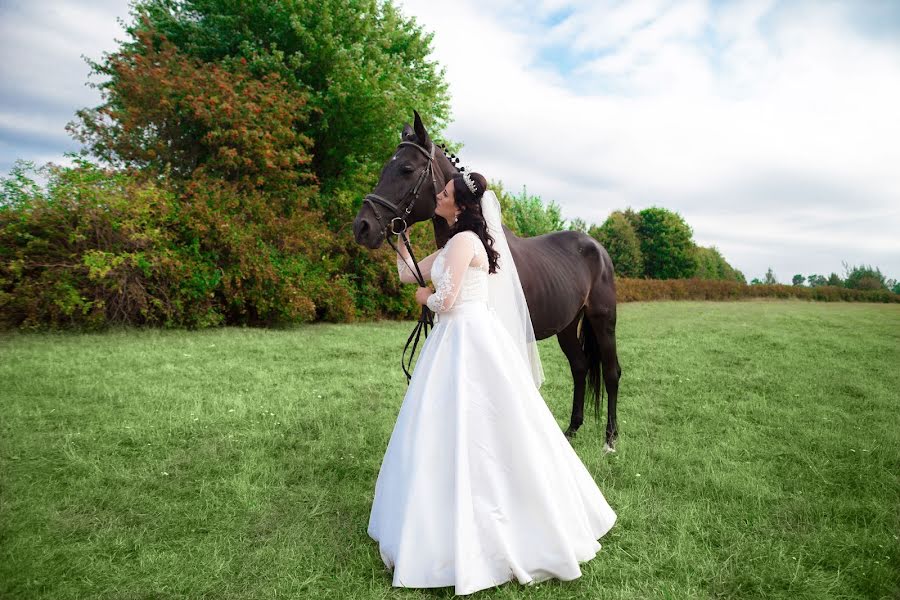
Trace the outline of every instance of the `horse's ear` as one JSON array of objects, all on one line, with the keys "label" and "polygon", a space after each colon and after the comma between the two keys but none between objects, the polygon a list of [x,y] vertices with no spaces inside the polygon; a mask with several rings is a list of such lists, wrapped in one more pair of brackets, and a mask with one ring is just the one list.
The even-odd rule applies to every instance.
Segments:
[{"label": "horse's ear", "polygon": [[409,123],[405,123],[403,130],[401,134],[401,141],[405,141],[414,139],[416,134],[414,129]]},{"label": "horse's ear", "polygon": [[415,132],[418,138],[419,143],[424,146],[428,143],[428,135],[423,124],[420,116],[418,112],[414,110],[414,124]]}]

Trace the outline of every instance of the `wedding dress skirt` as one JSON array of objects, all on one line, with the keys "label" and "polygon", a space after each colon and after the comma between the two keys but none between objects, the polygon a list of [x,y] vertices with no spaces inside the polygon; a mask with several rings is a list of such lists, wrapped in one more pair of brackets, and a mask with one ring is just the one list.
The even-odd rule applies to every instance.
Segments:
[{"label": "wedding dress skirt", "polygon": [[617,517],[565,436],[532,381],[531,371],[517,351],[511,351],[513,340],[485,302],[467,302],[439,315],[421,350],[378,474],[367,534],[379,543],[380,555],[393,577],[393,586],[420,588],[455,586],[455,594],[468,594],[515,579],[524,584],[552,578],[569,581],[582,575],[578,564],[592,559],[601,547],[597,540],[611,529]]}]

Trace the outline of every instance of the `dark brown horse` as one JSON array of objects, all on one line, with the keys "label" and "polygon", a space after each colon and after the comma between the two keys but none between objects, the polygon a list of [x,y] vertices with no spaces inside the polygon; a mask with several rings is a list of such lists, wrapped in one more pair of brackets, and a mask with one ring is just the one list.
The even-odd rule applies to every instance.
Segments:
[{"label": "dark brown horse", "polygon": [[[617,437],[616,409],[618,385],[621,374],[615,343],[616,301],[613,264],[605,248],[588,234],[575,231],[560,231],[530,238],[519,238],[504,225],[504,231],[519,274],[536,336],[541,340],[556,334],[560,346],[569,362],[574,384],[572,416],[565,435],[572,439],[583,422],[586,379],[591,391],[596,414],[599,420],[602,387],[604,383],[608,397],[608,417],[606,431],[606,449],[612,451]],[[352,226],[358,243],[372,249],[379,248],[389,234],[392,219],[400,217],[410,224],[431,219],[437,247],[443,247],[449,236],[449,226],[443,218],[434,214],[435,195],[458,170],[451,159],[431,141],[419,115],[415,112],[414,127],[406,124],[401,135],[401,144],[383,168],[376,188],[365,200]]]}]

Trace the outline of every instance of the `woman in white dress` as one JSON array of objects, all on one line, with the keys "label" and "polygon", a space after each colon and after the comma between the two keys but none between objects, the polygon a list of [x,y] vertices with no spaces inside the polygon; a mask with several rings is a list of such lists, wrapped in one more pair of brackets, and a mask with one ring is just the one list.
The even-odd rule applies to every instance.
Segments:
[{"label": "woman in white dress", "polygon": [[[420,286],[415,299],[435,311],[435,325],[421,349],[378,474],[368,528],[397,587],[425,588],[454,586],[456,594],[468,594],[515,579],[526,584],[553,578],[570,581],[582,575],[579,564],[593,558],[601,547],[597,540],[611,529],[617,517],[561,430],[538,390],[543,376],[520,282],[500,224],[499,203],[480,174],[456,174],[438,195],[435,213],[451,224],[451,236],[445,246],[419,263],[423,278],[434,281],[436,292]],[[405,245],[399,244],[398,269],[402,282],[415,283]]]}]

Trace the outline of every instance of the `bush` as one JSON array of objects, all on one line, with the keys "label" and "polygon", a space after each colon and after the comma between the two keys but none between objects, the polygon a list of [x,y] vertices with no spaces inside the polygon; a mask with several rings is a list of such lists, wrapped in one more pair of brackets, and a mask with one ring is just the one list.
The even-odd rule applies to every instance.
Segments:
[{"label": "bush", "polygon": [[[358,314],[352,278],[347,269],[346,240],[323,228],[321,215],[297,206],[286,212],[264,192],[238,188],[238,184],[200,177],[176,189],[139,173],[108,171],[80,158],[74,167],[45,166],[34,171],[48,180],[46,190],[36,184],[25,163],[17,163],[11,176],[3,180],[0,215],[0,312],[3,326],[36,329],[78,326],[93,329],[115,324],[203,327],[224,324],[262,325],[280,322],[353,321]],[[401,314],[409,313],[401,302],[392,308]],[[384,273],[394,269],[393,264],[381,267]],[[375,313],[382,299],[376,294]]]},{"label": "bush", "polygon": [[819,301],[846,301],[891,303],[900,301],[900,295],[894,294],[887,290],[873,291],[853,290],[836,286],[822,286],[813,288],[776,284],[766,284],[748,285],[734,281],[683,279],[657,280],[620,278],[616,280],[617,302],[668,300],[731,300],[772,297],[777,298],[794,298]]}]

